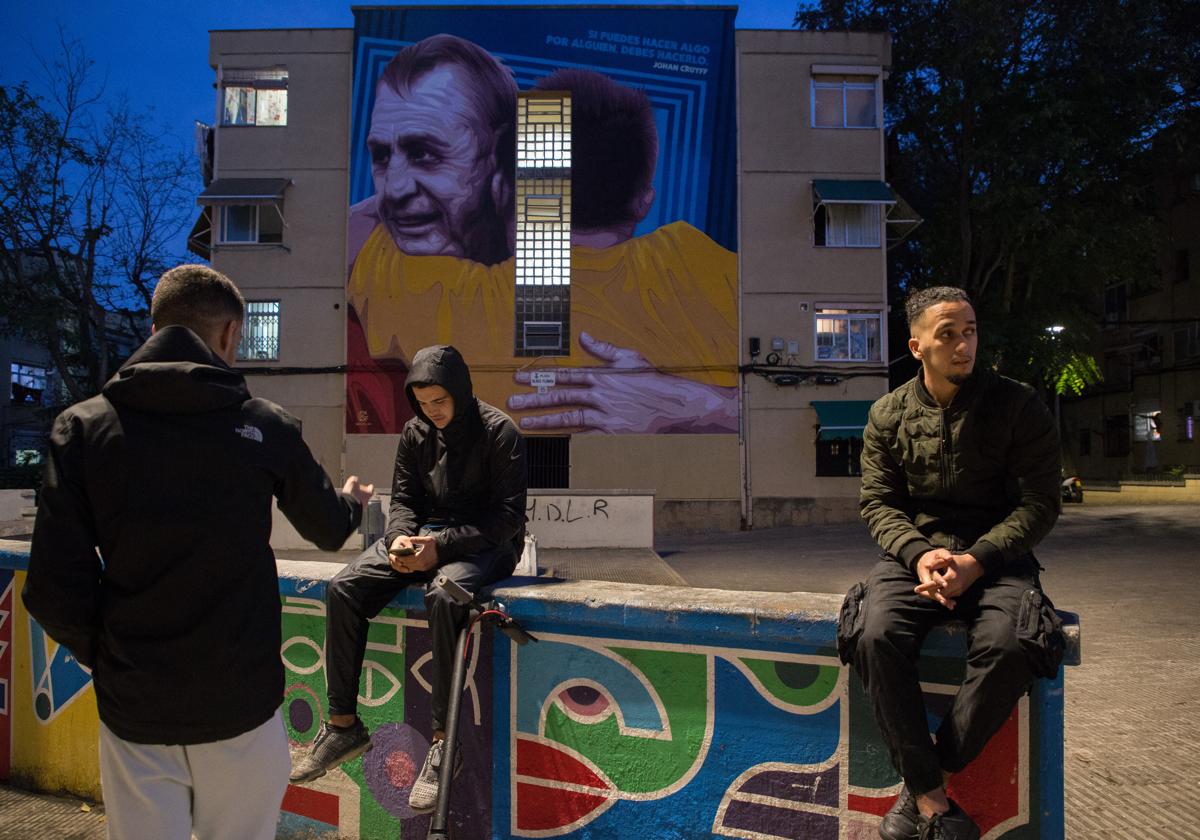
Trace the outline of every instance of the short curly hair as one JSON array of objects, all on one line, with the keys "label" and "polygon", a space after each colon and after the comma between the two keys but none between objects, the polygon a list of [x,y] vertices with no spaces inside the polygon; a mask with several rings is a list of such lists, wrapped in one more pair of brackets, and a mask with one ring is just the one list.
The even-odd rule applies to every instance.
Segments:
[{"label": "short curly hair", "polygon": [[206,265],[184,264],[171,269],[163,274],[155,287],[151,304],[151,318],[156,330],[175,325],[184,326],[201,335],[207,335],[231,320],[244,320],[245,301],[237,287],[228,277]]},{"label": "short curly hair", "polygon": [[911,292],[908,296],[905,303],[905,311],[907,323],[911,331],[926,310],[937,304],[951,302],[964,302],[974,308],[974,304],[965,290],[957,287],[947,286],[936,286]]}]

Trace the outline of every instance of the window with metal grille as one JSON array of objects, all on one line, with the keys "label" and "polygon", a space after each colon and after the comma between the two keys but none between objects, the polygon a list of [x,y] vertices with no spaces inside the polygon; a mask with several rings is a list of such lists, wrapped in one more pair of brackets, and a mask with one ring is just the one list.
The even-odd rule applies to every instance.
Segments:
[{"label": "window with metal grille", "polygon": [[816,441],[816,466],[815,475],[829,477],[861,475],[860,460],[863,442],[860,437],[837,439],[824,439]]},{"label": "window with metal grille", "polygon": [[878,310],[858,310],[817,308],[815,315],[815,357],[821,361],[858,362],[881,362],[882,312]]},{"label": "window with metal grille", "polygon": [[526,436],[528,487],[532,489],[561,489],[570,487],[569,436],[538,436]]},{"label": "window with metal grille", "polygon": [[277,299],[269,301],[247,301],[242,340],[237,351],[237,359],[241,361],[279,361],[280,303]]},{"label": "window with metal grille", "polygon": [[518,356],[563,355],[570,354],[571,188],[571,100],[567,92],[520,93],[517,114],[515,301],[514,353]]},{"label": "window with metal grille", "polygon": [[46,391],[49,374],[49,370],[45,367],[13,362],[10,366],[10,401],[12,405],[41,405]]}]

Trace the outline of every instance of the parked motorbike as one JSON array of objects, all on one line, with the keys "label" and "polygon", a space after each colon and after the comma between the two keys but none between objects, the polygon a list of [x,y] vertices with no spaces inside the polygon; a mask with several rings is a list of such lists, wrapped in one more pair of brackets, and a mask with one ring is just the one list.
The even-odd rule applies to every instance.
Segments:
[{"label": "parked motorbike", "polygon": [[1081,478],[1074,476],[1064,477],[1061,483],[1061,499],[1063,502],[1076,503],[1083,503],[1083,490]]}]

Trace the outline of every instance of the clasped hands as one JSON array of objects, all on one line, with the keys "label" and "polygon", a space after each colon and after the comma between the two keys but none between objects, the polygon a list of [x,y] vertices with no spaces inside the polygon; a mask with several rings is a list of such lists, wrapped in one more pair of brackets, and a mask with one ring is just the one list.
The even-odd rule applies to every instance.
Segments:
[{"label": "clasped hands", "polygon": [[433,535],[414,536],[398,535],[392,542],[388,549],[389,564],[393,570],[399,573],[410,573],[428,571],[438,566],[437,546]]},{"label": "clasped hands", "polygon": [[944,548],[937,548],[923,554],[917,561],[916,572],[920,582],[914,589],[917,594],[934,601],[952,611],[955,607],[958,599],[983,573],[983,567],[972,554],[955,554]]}]

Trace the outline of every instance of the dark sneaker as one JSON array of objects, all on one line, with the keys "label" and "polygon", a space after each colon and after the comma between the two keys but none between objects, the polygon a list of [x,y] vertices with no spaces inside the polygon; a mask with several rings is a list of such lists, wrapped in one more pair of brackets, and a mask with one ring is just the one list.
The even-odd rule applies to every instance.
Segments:
[{"label": "dark sneaker", "polygon": [[[409,807],[416,813],[427,813],[433,810],[437,801],[440,771],[444,758],[445,740],[438,740],[431,745],[421,768],[414,782],[409,799]],[[462,752],[457,750],[453,777],[457,778],[462,768]]]},{"label": "dark sneaker", "polygon": [[370,735],[362,721],[356,718],[354,725],[344,729],[332,726],[327,722],[323,723],[310,751],[292,769],[289,781],[293,783],[304,783],[312,781],[324,775],[330,770],[343,763],[359,756],[371,747]]},{"label": "dark sneaker", "polygon": [[918,840],[979,840],[980,836],[979,828],[974,822],[952,799],[949,812],[937,814],[930,818],[918,817]]},{"label": "dark sneaker", "polygon": [[918,836],[918,825],[919,813],[916,803],[916,799],[905,785],[901,789],[899,796],[894,804],[884,817],[879,827],[879,836],[885,840],[916,840]]}]

